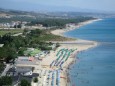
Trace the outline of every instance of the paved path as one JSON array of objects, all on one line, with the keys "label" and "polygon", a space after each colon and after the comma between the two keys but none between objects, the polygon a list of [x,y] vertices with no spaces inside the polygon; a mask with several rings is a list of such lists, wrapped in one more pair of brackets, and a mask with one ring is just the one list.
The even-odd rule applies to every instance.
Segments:
[{"label": "paved path", "polygon": [[2,73],[1,76],[5,76],[7,72],[12,66],[9,64],[7,64],[6,67]]},{"label": "paved path", "polygon": [[11,36],[18,36],[24,34],[22,33],[18,33],[13,35]]}]

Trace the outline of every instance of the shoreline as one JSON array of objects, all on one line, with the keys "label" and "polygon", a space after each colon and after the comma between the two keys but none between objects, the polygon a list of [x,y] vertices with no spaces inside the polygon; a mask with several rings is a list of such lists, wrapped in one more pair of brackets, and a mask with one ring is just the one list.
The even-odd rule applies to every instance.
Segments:
[{"label": "shoreline", "polygon": [[[89,49],[90,48],[96,47],[99,44],[95,41],[93,41],[78,39],[74,40],[60,41],[52,41],[52,43],[57,43],[57,42],[61,45],[55,50],[51,50],[49,54],[39,62],[37,62],[37,65],[35,67],[34,73],[40,73],[40,77],[38,77],[39,83],[40,81],[40,86],[47,83],[46,82],[46,81],[49,76],[49,80],[48,83],[51,84],[54,80],[55,85],[57,81],[57,77],[58,79],[58,84],[61,86],[70,86],[71,82],[69,74],[69,70],[71,69],[71,65],[76,63],[79,60],[76,57],[78,53]],[[53,30],[53,32],[50,32],[55,35],[59,35],[63,36],[63,32],[64,33],[71,30],[77,29],[82,26],[85,25],[92,23],[95,21],[98,21],[99,19],[95,20],[91,20],[83,22],[80,23],[76,25],[74,24],[70,27],[69,27],[65,30],[66,29]],[[57,76],[56,72],[58,71],[58,77]],[[35,86],[33,85],[34,83],[32,82],[32,86]],[[52,80],[53,77],[53,81]],[[37,66],[38,65],[40,66]]]},{"label": "shoreline", "polygon": [[64,29],[58,29],[51,31],[52,34],[61,36],[65,37],[67,36],[64,36],[64,32],[65,33],[69,31],[76,30],[74,29],[79,29],[79,28],[88,24],[90,24],[94,22],[102,20],[103,19],[92,19],[94,20],[89,20],[82,22],[81,22],[77,24],[73,24],[69,27],[66,27],[66,29],[62,28]]},{"label": "shoreline", "polygon": [[[78,53],[89,49],[90,48],[96,47],[99,43],[95,42],[97,41],[84,40],[80,39],[77,39],[73,41],[59,41],[61,42],[58,41],[59,44],[60,42],[60,45],[62,45],[58,48],[65,48],[67,49],[71,48],[72,49],[77,48],[77,49],[69,58],[66,63],[67,64],[64,64],[63,68],[63,72],[61,73],[61,77],[62,76],[66,77],[66,80],[61,79],[60,85],[63,86],[69,86],[67,84],[71,85],[69,84],[71,83],[69,75],[69,70],[72,64],[76,63],[78,59],[75,57]],[[96,19],[94,20],[90,20],[83,22],[81,22],[76,25],[72,25],[71,27],[67,27],[66,29],[59,29],[51,31],[52,34],[61,36],[65,37],[67,36],[64,36],[64,33],[75,29],[78,29],[83,26],[94,22],[96,21],[103,20],[101,19]],[[57,41],[53,41],[53,43],[56,43]],[[69,43],[69,47],[68,45]]]}]

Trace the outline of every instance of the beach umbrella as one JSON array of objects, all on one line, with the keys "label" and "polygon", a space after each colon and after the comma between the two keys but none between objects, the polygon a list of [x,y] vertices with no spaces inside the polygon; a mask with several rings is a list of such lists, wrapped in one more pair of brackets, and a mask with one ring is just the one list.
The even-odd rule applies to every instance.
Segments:
[{"label": "beach umbrella", "polygon": [[71,53],[72,52],[69,52],[67,57],[65,61],[67,61]]}]

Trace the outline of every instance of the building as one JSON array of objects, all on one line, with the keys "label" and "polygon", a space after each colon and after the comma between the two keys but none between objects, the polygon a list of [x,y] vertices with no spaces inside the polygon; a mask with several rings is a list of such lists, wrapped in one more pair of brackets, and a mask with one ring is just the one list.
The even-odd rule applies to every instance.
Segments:
[{"label": "building", "polygon": [[34,57],[21,56],[20,56],[16,59],[19,61],[34,61],[35,60]]},{"label": "building", "polygon": [[15,66],[11,68],[7,71],[7,76],[13,77],[12,78],[12,82],[13,80],[12,86],[19,86],[20,81],[24,79],[31,83],[31,82],[34,77],[38,77],[40,75],[36,73],[33,73],[34,67],[26,67],[22,66],[24,67],[18,66],[17,67]]},{"label": "building", "polygon": [[15,65],[21,65],[19,64],[24,65],[35,65],[36,63],[36,59],[33,57],[21,56],[20,56],[16,59],[15,60]]},{"label": "building", "polygon": [[15,76],[20,75],[25,76],[29,76],[33,74],[33,69],[35,68],[31,67],[14,67],[10,68],[7,72],[7,75],[10,76]]}]

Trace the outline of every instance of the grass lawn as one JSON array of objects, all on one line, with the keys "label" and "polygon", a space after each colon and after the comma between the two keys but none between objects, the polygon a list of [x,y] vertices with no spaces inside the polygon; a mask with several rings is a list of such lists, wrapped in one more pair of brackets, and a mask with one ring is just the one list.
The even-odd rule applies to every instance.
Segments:
[{"label": "grass lawn", "polygon": [[32,56],[33,56],[41,52],[41,50],[36,49],[29,54]]},{"label": "grass lawn", "polygon": [[34,56],[42,51],[40,50],[36,49],[33,51],[28,50],[24,51],[24,55],[27,55]]},{"label": "grass lawn", "polygon": [[7,33],[11,33],[12,35],[18,33],[22,33],[24,31],[21,29],[17,29],[5,30],[1,29],[0,31],[0,35],[3,35]]},{"label": "grass lawn", "polygon": [[71,41],[76,39],[70,38],[65,37],[52,34],[46,34],[44,35],[43,35],[37,38],[37,39],[45,41]]}]

